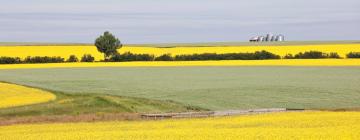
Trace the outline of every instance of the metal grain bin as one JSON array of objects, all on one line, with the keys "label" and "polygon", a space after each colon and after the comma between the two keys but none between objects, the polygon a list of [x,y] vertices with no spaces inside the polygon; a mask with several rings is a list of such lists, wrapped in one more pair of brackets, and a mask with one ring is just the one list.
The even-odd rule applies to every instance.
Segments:
[{"label": "metal grain bin", "polygon": [[281,35],[277,35],[277,39],[275,40],[280,41],[284,41],[284,36],[280,34]]}]

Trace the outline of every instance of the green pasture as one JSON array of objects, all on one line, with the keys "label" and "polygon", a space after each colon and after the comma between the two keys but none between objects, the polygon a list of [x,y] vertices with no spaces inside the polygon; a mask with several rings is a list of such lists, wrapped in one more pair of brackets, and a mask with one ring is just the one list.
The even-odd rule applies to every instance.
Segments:
[{"label": "green pasture", "polygon": [[0,117],[14,117],[35,116],[68,115],[92,114],[111,113],[151,113],[174,112],[180,112],[195,111],[202,110],[199,108],[195,108],[188,106],[184,106],[178,103],[170,101],[163,101],[146,99],[142,98],[124,97],[110,95],[86,94],[66,94],[59,92],[52,92],[57,96],[57,100],[46,103],[31,105],[1,109],[0,110]]},{"label": "green pasture", "polygon": [[68,68],[46,69],[30,69],[0,70],[0,81],[8,82],[36,87],[64,93],[71,95],[115,95],[127,97],[132,97],[162,101],[172,101],[190,107],[196,107],[204,109],[217,110],[282,107],[287,108],[326,109],[355,108],[360,107],[360,67],[291,67],[248,66],[244,67],[141,67],[115,68]]}]

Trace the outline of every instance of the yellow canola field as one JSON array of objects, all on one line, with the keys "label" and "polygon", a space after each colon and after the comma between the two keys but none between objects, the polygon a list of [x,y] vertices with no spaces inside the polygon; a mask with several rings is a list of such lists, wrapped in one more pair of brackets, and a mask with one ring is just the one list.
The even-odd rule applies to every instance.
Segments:
[{"label": "yellow canola field", "polygon": [[155,121],[139,121],[117,122],[76,123],[19,125],[9,126],[0,126],[0,135],[2,139],[11,140],[33,140],[44,139],[61,140],[68,139],[77,140],[90,139],[95,140],[99,139],[106,140],[119,140],[123,139],[130,140],[226,140],[249,139],[281,139],[285,140],[292,139],[304,140],[321,139],[356,139],[360,138],[360,112],[292,112],[290,113],[277,113],[257,115],[227,117],[171,120]]},{"label": "yellow canola field", "polygon": [[94,46],[0,46],[0,56],[17,57],[19,57],[23,59],[28,56],[59,56],[66,59],[71,55],[75,55],[79,58],[85,54],[89,54],[93,55],[96,59],[97,60],[103,59],[103,55],[97,51],[96,47]]},{"label": "yellow canola field", "polygon": [[1,83],[0,81],[0,109],[2,108],[6,108],[20,106],[34,104],[47,102],[56,99],[56,96],[52,93],[37,89],[22,86],[11,84],[5,83]]},{"label": "yellow canola field", "polygon": [[[345,57],[347,53],[352,52],[360,52],[360,44],[338,44],[336,45],[312,45],[290,46],[235,46],[203,47],[185,47],[165,48],[143,47],[135,47],[125,46],[119,50],[121,53],[126,52],[130,52],[140,54],[153,54],[157,56],[164,54],[169,54],[176,55],[180,54],[209,53],[219,53],[217,54],[226,53],[253,52],[258,51],[265,50],[281,56],[285,56],[287,54],[296,54],[302,52],[314,50],[328,53],[333,52],[337,52],[341,57]],[[0,56],[4,56],[25,58],[27,56],[59,56],[67,59],[71,55],[75,55],[80,58],[84,54],[90,54],[94,56],[97,61],[103,59],[103,55],[97,51],[96,46],[0,46]]]},{"label": "yellow canola field", "polygon": [[130,62],[105,62],[83,63],[58,63],[36,64],[14,64],[0,65],[0,69],[23,69],[46,68],[68,68],[105,67],[178,67],[201,66],[360,66],[360,59],[281,59],[277,60],[234,60],[212,61],[150,61],[142,62],[144,61]]},{"label": "yellow canola field", "polygon": [[343,44],[341,45],[313,45],[291,46],[242,46],[210,47],[186,47],[164,48],[159,48],[129,47],[125,47],[120,51],[124,52],[128,51],[136,53],[143,53],[154,54],[157,56],[162,54],[166,54],[168,53],[173,55],[184,54],[190,54],[199,53],[197,54],[206,53],[219,53],[217,54],[227,53],[251,52],[265,50],[281,56],[285,56],[287,54],[296,54],[302,52],[314,50],[328,53],[333,52],[337,52],[341,57],[345,57],[347,53],[352,52],[360,52],[360,44]]}]

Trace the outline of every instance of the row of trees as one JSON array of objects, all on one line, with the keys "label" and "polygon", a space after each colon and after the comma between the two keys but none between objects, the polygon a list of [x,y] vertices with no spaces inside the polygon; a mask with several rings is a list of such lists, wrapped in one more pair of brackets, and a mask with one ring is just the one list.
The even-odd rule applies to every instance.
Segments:
[{"label": "row of trees", "polygon": [[351,53],[347,54],[347,57],[350,58],[360,58],[360,52],[349,52]]},{"label": "row of trees", "polygon": [[[266,51],[258,51],[254,53],[232,53],[224,54],[208,53],[200,54],[182,55],[178,55],[173,57],[169,54],[165,54],[156,58],[152,55],[146,54],[133,54],[128,52],[120,55],[118,51],[122,46],[120,40],[107,31],[95,40],[95,45],[98,51],[104,54],[104,61],[111,61],[115,62],[124,61],[180,61],[208,60],[251,60],[274,59],[281,59],[280,55],[276,55]],[[338,54],[334,52],[330,53],[325,53],[318,51],[310,51],[306,52],[300,53],[294,55],[288,54],[282,58],[287,59],[311,59],[332,58],[338,58],[336,59],[342,58]],[[352,52],[346,55],[349,58],[360,58],[360,52]]]},{"label": "row of trees", "polygon": [[[282,58],[280,56],[263,50],[264,51],[257,51],[254,53],[228,53],[224,54],[208,53],[200,54],[182,55],[176,55],[173,59],[173,60],[178,61],[189,61],[208,60],[255,60],[274,59],[278,59]],[[167,55],[165,58],[168,57]]]},{"label": "row of trees", "polygon": [[[117,51],[123,46],[119,39],[114,36],[110,32],[106,31],[106,32],[95,40],[95,45],[98,51],[104,54],[104,60],[102,61],[109,62],[138,61],[185,61],[208,60],[253,60],[276,59],[281,59],[280,56],[264,50],[262,51],[257,51],[254,53],[231,53],[223,54],[209,53],[199,54],[181,55],[177,55],[173,57],[171,54],[166,54],[156,57],[154,55],[146,54],[135,54],[128,52],[121,54]],[[94,62],[94,57],[89,54],[85,54],[80,60],[74,55],[72,55],[66,60],[60,57],[49,57],[47,56],[43,57],[39,56],[31,57],[27,57],[23,60],[17,57],[0,57],[0,64],[6,64],[29,63],[50,63],[73,62]],[[294,55],[290,54],[286,55],[283,59],[309,59],[332,58],[342,58],[336,53],[325,53],[318,51],[308,51],[310,52],[299,53]],[[349,58],[360,58],[360,52],[352,52],[346,55]]]},{"label": "row of trees", "polygon": [[187,61],[208,60],[253,60],[274,59],[278,59],[282,58],[278,55],[276,55],[266,51],[258,51],[254,53],[231,53],[225,54],[207,53],[201,54],[181,55],[177,55],[174,57],[170,55],[172,54],[166,54],[156,57],[153,56],[155,55],[143,54],[135,54],[128,52],[127,52],[123,54],[116,54],[106,60],[112,62],[134,61]]},{"label": "row of trees", "polygon": [[25,63],[23,64],[32,63],[55,63],[72,62],[94,62],[95,58],[89,54],[85,54],[81,57],[80,61],[75,55],[70,55],[70,57],[69,58],[65,60],[66,59],[56,56],[52,57],[46,56],[35,56],[33,57],[29,56],[22,60],[18,57],[0,57],[0,64],[18,64]]},{"label": "row of trees", "polygon": [[326,53],[325,53],[318,51],[309,51],[307,52],[303,52],[305,53],[299,52],[301,53],[295,54],[294,56],[291,54],[287,54],[285,57],[284,55],[284,59],[315,59],[332,58],[337,58],[337,59],[341,58],[336,52]]},{"label": "row of trees", "polygon": [[[277,59],[281,59],[281,56],[262,50],[264,51],[258,51],[254,53],[229,53],[223,54],[209,53],[199,54],[179,55],[173,56],[170,54],[166,54],[156,57],[154,55],[146,54],[135,54],[128,52],[121,54],[117,53],[102,61],[109,62],[115,62],[138,61],[193,61],[216,60],[254,60]],[[32,63],[52,63],[75,62],[94,62],[95,58],[89,54],[85,54],[79,59],[74,55],[70,55],[68,59],[66,59],[59,57],[38,56],[32,57],[29,56],[22,60],[18,57],[0,57],[0,64],[9,64]],[[337,53],[326,53],[315,51],[308,51],[310,52],[299,53],[295,55],[291,55],[289,54],[283,57],[283,59],[312,59],[341,58]],[[360,52],[352,52],[346,55],[349,58],[360,58]]]}]

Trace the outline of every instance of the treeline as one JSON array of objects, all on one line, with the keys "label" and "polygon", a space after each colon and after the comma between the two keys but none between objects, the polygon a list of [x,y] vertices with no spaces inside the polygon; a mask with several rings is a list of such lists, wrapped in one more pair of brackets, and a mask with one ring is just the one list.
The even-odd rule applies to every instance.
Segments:
[{"label": "treeline", "polygon": [[351,53],[347,54],[347,58],[360,58],[360,52],[349,52]]},{"label": "treeline", "polygon": [[[79,60],[75,55],[71,55],[67,60],[58,56],[51,57],[47,56],[35,56],[33,57],[29,56],[22,60],[18,57],[0,57],[0,64],[20,64],[39,63],[54,63],[73,62],[79,62]],[[86,54],[81,57],[80,62],[94,62],[95,58],[89,54]]]},{"label": "treeline", "polygon": [[257,51],[254,53],[228,53],[224,54],[208,53],[200,54],[182,55],[177,55],[174,57],[174,61],[189,61],[208,60],[256,60],[275,59],[281,59],[281,57],[280,56],[263,50],[264,51]]},{"label": "treeline", "polygon": [[18,57],[0,57],[0,64],[16,64],[21,63],[21,59]]},{"label": "treeline", "polygon": [[266,51],[258,51],[254,53],[233,53],[221,54],[211,53],[197,54],[181,55],[177,55],[174,57],[170,55],[172,54],[166,54],[156,57],[153,56],[155,55],[143,54],[133,54],[129,52],[127,52],[123,54],[117,54],[113,56],[108,60],[107,61],[113,62],[134,61],[190,61],[211,60],[254,60],[275,59],[281,59],[280,55],[276,55]]},{"label": "treeline", "polygon": [[333,58],[340,59],[341,57],[335,52],[328,53],[324,53],[319,51],[310,51],[306,52],[303,53],[301,52],[299,53],[294,55],[294,57],[292,54],[288,54],[282,58],[287,59],[316,59]]},{"label": "treeline", "polygon": [[[255,60],[278,59],[282,58],[278,55],[262,50],[264,51],[257,51],[253,53],[231,53],[221,54],[211,53],[195,54],[177,55],[173,56],[170,54],[166,54],[156,57],[154,55],[146,54],[135,54],[128,52],[121,54],[116,54],[112,56],[109,59],[101,61],[108,62],[115,62],[138,61],[193,61],[216,60]],[[18,57],[0,57],[0,64],[20,64],[25,63],[23,64],[30,63],[52,63],[75,62],[94,62],[95,58],[89,54],[85,54],[79,59],[74,55],[70,55],[68,59],[66,59],[56,56],[57,57],[41,56],[35,56],[33,57],[29,56],[22,60]],[[310,51],[306,52],[302,52],[294,55],[288,54],[281,59],[322,59],[331,58],[339,59],[342,58],[338,54],[333,52],[331,53],[325,53],[318,51]],[[360,52],[351,52],[346,55],[347,58],[360,58]]]},{"label": "treeline", "polygon": [[111,62],[117,62],[134,61],[153,61],[155,59],[154,55],[144,54],[135,54],[128,52],[121,54],[118,53],[110,57],[110,59],[104,61]]},{"label": "treeline", "polygon": [[52,57],[44,56],[45,57],[37,56],[33,57],[29,56],[25,58],[23,62],[24,63],[59,63],[64,62],[64,58],[58,57],[54,57],[56,56]]}]

